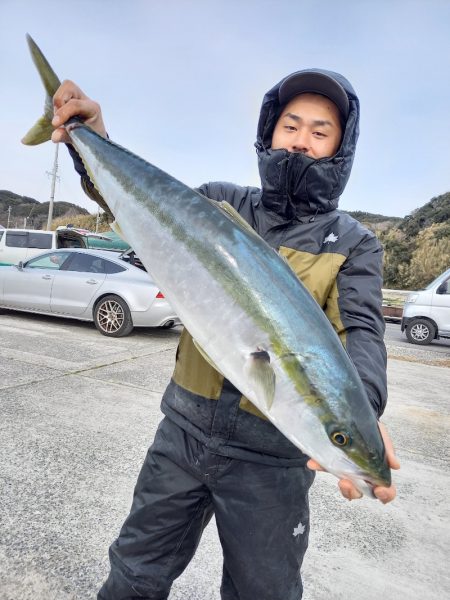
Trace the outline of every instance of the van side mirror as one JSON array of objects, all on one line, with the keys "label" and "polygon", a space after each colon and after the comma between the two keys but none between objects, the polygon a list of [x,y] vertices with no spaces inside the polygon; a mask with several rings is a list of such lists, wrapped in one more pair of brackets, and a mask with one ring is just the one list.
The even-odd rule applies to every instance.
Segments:
[{"label": "van side mirror", "polygon": [[21,271],[23,270],[23,261],[19,261],[18,265],[16,265],[18,270]]},{"label": "van side mirror", "polygon": [[446,280],[445,282],[441,283],[437,289],[436,292],[438,294],[444,295],[442,294],[447,294],[447,287],[448,283]]}]

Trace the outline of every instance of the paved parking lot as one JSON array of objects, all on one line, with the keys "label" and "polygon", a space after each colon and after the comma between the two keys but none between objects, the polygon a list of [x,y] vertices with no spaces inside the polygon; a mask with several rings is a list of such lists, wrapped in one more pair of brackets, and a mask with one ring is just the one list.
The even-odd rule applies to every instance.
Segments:
[{"label": "paved parking lot", "polygon": [[[136,476],[161,415],[159,409],[160,396],[170,376],[179,331],[143,330],[129,337],[115,340],[103,337],[89,324],[11,313],[0,314],[0,393],[1,397],[0,492],[0,600],[92,600],[108,570],[107,550],[127,513]],[[333,477],[319,474],[311,494],[312,528],[310,549],[304,564],[305,600],[380,600],[407,600],[421,598],[440,600],[450,597],[448,562],[450,546],[449,504],[450,484],[449,454],[450,344],[434,354],[432,348],[423,350],[398,344],[395,337],[388,339],[390,401],[384,419],[395,441],[402,468],[395,476],[398,487],[398,499],[387,507],[370,500],[348,503],[339,496]],[[211,523],[189,568],[174,585],[170,600],[218,600],[222,560],[215,525]]]}]

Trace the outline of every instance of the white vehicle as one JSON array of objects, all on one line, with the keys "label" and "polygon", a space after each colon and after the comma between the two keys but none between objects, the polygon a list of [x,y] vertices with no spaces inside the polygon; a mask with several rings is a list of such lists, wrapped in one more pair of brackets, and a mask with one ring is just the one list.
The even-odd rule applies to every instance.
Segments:
[{"label": "white vehicle", "polygon": [[98,234],[70,227],[61,227],[54,231],[45,231],[26,229],[11,229],[13,228],[0,229],[0,265],[9,265],[24,262],[46,250],[71,247],[74,248],[87,248],[87,238],[94,237],[109,240],[109,238]]},{"label": "white vehicle", "polygon": [[434,280],[423,290],[410,293],[406,299],[403,310],[403,315],[401,325],[402,332],[406,330],[406,336],[411,343],[424,345],[431,343],[433,339],[446,338],[450,338],[450,268]]}]

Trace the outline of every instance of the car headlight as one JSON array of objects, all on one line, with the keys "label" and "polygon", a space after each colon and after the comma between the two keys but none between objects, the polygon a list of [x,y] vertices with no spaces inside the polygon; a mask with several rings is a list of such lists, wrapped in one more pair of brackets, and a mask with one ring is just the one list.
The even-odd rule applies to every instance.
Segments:
[{"label": "car headlight", "polygon": [[418,297],[418,294],[411,294],[406,298],[405,303],[415,303]]}]

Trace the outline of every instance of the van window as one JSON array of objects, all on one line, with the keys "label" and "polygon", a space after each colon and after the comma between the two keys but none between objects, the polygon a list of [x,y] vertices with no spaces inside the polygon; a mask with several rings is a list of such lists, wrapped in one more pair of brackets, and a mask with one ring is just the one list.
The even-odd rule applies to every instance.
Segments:
[{"label": "van window", "polygon": [[0,230],[0,242],[2,238],[3,237],[4,231]]},{"label": "van window", "polygon": [[48,249],[52,249],[52,234],[48,233],[33,232],[28,232],[28,248]]},{"label": "van window", "polygon": [[28,241],[28,236],[26,232],[6,232],[5,244],[7,247],[26,248]]}]

